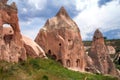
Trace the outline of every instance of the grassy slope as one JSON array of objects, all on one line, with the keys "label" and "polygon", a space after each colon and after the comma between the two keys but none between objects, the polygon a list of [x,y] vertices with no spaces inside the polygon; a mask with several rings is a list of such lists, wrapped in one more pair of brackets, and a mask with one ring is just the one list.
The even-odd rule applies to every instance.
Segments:
[{"label": "grassy slope", "polygon": [[0,62],[0,80],[85,80],[86,77],[86,80],[118,80],[118,79],[113,77],[100,75],[96,75],[92,74],[84,73],[75,72],[62,67],[60,64],[50,59],[28,59],[27,61],[18,63],[17,64],[13,64],[5,62]]}]

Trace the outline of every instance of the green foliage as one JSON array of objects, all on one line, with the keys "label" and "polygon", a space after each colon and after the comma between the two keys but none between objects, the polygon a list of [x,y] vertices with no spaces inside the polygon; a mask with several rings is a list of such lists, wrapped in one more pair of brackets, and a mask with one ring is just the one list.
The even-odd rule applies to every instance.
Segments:
[{"label": "green foliage", "polygon": [[120,65],[117,65],[116,63],[116,68],[120,70]]},{"label": "green foliage", "polygon": [[83,41],[85,47],[86,46],[91,46],[92,41]]},{"label": "green foliage", "polygon": [[30,57],[27,61],[23,61],[19,63],[15,64],[9,63],[2,61],[4,62],[0,62],[0,80],[86,80],[84,79],[89,80],[118,80],[117,78],[109,76],[104,76],[100,74],[99,75],[84,73],[77,72],[69,70],[63,67],[62,66],[62,65],[53,60],[49,59],[31,59]]},{"label": "green foliage", "polygon": [[48,80],[48,76],[44,75],[42,78],[42,80]]}]

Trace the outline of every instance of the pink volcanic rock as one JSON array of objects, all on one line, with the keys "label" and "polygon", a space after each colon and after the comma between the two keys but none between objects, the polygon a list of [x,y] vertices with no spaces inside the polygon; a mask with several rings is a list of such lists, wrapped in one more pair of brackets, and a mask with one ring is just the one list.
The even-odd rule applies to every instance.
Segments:
[{"label": "pink volcanic rock", "polygon": [[[15,3],[14,2],[10,5],[7,4],[7,1],[9,0],[0,0],[0,60],[2,60],[10,62],[17,62],[21,60],[26,60],[27,58],[26,51],[27,53],[27,54],[31,56],[32,57],[46,57],[44,51],[33,41],[28,38],[24,37],[22,40],[22,34],[21,36],[20,30],[18,16],[18,11]],[[4,24],[7,24],[11,26],[9,27],[3,27]]]},{"label": "pink volcanic rock", "polygon": [[70,17],[67,13],[65,9],[64,8],[63,6],[56,15],[56,16],[52,18],[47,20],[46,24],[44,26],[39,32],[35,40],[44,50],[47,55],[51,56],[57,61],[61,63],[62,63],[63,66],[73,70],[82,71],[84,71],[85,65],[84,51],[84,47],[82,41],[80,33],[80,31],[77,25]]},{"label": "pink volcanic rock", "polygon": [[25,36],[22,36],[23,42],[24,40],[24,45],[28,56],[32,57],[33,58],[39,57],[42,58],[47,58],[44,51],[43,50],[38,44],[29,38]]},{"label": "pink volcanic rock", "polygon": [[112,46],[107,46],[109,53],[110,54],[115,54],[116,52],[115,48]]},{"label": "pink volcanic rock", "polygon": [[[26,51],[24,47],[20,31],[19,23],[18,21],[17,8],[14,2],[10,5],[7,4],[7,1],[9,0],[0,0],[0,60],[4,60],[10,62],[18,62],[20,60],[26,60],[27,56],[26,58]],[[11,32],[5,33],[7,32],[3,31],[3,25],[6,24],[10,24],[12,29],[13,29],[13,32],[15,33],[11,34]]]},{"label": "pink volcanic rock", "polygon": [[109,55],[108,49],[107,48],[104,42],[104,39],[102,33],[97,29],[94,34],[93,39],[92,45],[91,48],[89,55],[92,59],[93,60],[93,64],[98,71],[103,74],[118,75],[117,71],[114,64],[111,59]]}]

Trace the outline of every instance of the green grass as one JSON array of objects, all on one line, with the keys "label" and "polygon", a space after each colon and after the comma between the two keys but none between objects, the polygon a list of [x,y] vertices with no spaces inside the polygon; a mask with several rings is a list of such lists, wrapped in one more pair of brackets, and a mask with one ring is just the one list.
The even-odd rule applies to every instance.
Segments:
[{"label": "green grass", "polygon": [[24,61],[19,63],[13,64],[14,63],[9,63],[2,61],[0,63],[0,80],[85,80],[86,77],[86,80],[118,80],[117,78],[109,76],[98,75],[85,73],[82,73],[69,70],[63,67],[62,66],[62,65],[50,59],[32,59],[30,58],[26,61]]}]

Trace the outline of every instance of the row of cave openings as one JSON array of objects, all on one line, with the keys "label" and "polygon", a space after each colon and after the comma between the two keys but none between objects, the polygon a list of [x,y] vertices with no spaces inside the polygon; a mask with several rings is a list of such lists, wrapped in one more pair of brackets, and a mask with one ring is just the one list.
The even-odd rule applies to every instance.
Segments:
[{"label": "row of cave openings", "polygon": [[[66,67],[72,67],[72,61],[70,59],[66,59],[68,60],[65,60]],[[48,56],[53,59],[56,60],[57,59],[56,55],[52,55],[51,52],[51,50],[48,50]],[[80,65],[80,59],[77,59],[75,63],[76,63],[76,67],[79,67]],[[56,61],[60,62],[59,63],[63,64],[62,60],[60,59]]]},{"label": "row of cave openings", "polygon": [[[68,59],[66,61],[66,65],[67,67],[71,67],[72,66],[72,62]],[[76,67],[80,67],[80,59],[77,59],[75,63],[76,63]]]}]

